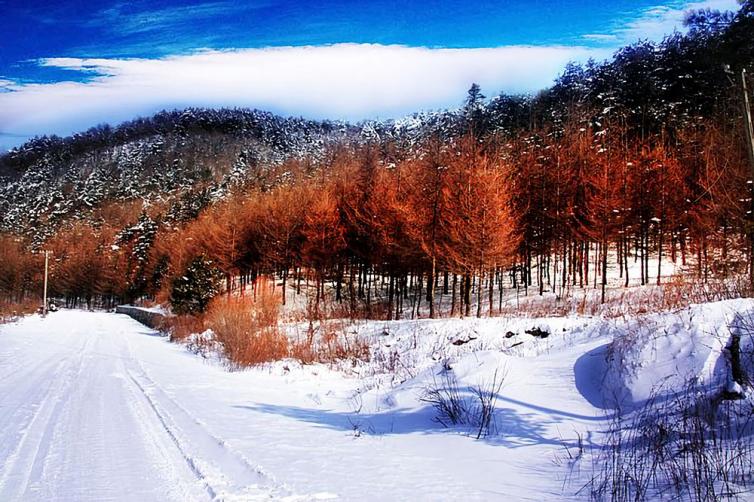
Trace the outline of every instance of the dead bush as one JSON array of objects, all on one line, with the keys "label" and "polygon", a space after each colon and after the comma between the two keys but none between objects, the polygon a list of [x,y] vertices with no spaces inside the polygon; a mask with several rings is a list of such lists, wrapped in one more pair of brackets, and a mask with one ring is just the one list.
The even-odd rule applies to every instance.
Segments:
[{"label": "dead bush", "polygon": [[499,393],[502,388],[507,374],[507,370],[500,371],[496,369],[492,377],[489,381],[472,388],[472,392],[476,399],[476,404],[473,415],[474,419],[472,423],[477,428],[476,440],[496,432],[496,424],[494,418]]},{"label": "dead bush", "polygon": [[0,324],[13,321],[26,315],[34,313],[42,302],[37,299],[28,299],[22,302],[8,302],[0,301]]},{"label": "dead bush", "polygon": [[691,380],[685,388],[674,394],[668,394],[657,388],[642,406],[625,414],[619,409],[611,418],[604,445],[592,454],[594,475],[584,488],[593,500],[621,502],[661,499],[684,501],[742,500],[750,496],[754,477],[754,440],[752,436],[754,412],[749,402],[724,400],[721,396]]},{"label": "dead bush", "polygon": [[446,427],[453,425],[461,425],[470,423],[470,410],[471,406],[470,399],[461,391],[453,370],[443,370],[441,374],[441,379],[439,382],[434,376],[432,384],[425,389],[420,400],[431,405],[436,411],[435,421]]},{"label": "dead bush", "polygon": [[345,332],[329,331],[324,334],[320,343],[320,348],[321,358],[327,361],[331,361],[348,359],[368,361],[370,352],[368,343],[362,339],[357,337],[349,337]]},{"label": "dead bush", "polygon": [[432,384],[425,389],[420,400],[431,405],[436,411],[435,421],[446,427],[462,425],[468,426],[477,439],[496,433],[495,412],[499,393],[503,386],[507,373],[506,368],[496,370],[490,380],[473,387],[461,388],[452,369],[445,369],[441,370],[441,381],[434,377]]},{"label": "dead bush", "polygon": [[178,316],[168,316],[164,317],[159,327],[162,332],[168,334],[170,341],[174,341],[181,342],[187,339],[190,335],[204,331],[204,323],[203,316],[199,315],[180,315]]},{"label": "dead bush", "polygon": [[720,278],[714,277],[704,281],[685,275],[680,274],[673,277],[662,289],[662,298],[658,307],[667,310],[682,308],[694,303],[706,303],[727,300],[749,296],[748,276],[744,274],[738,274]]},{"label": "dead bush", "polygon": [[288,339],[278,330],[279,301],[271,290],[264,289],[256,295],[256,299],[249,297],[224,296],[213,300],[205,316],[205,327],[212,330],[216,341],[222,349],[231,367],[240,367],[251,366],[284,358],[288,353]]},{"label": "dead bush", "polygon": [[339,361],[351,360],[354,364],[358,361],[369,361],[371,352],[367,341],[355,335],[350,336],[344,329],[326,329],[320,337],[308,336],[305,340],[291,344],[291,356],[304,364],[320,363],[329,364]]}]

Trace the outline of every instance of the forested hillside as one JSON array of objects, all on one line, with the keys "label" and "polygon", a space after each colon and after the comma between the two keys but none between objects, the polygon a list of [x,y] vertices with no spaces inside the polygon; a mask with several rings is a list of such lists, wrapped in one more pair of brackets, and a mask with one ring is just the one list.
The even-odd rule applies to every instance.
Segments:
[{"label": "forested hillside", "polygon": [[115,127],[101,126],[68,138],[40,137],[0,157],[0,292],[6,301],[21,302],[37,295],[41,261],[29,250],[52,249],[51,295],[77,302],[109,304],[148,297],[171,302],[177,312],[200,312],[215,293],[244,289],[262,277],[275,277],[286,301],[285,287],[300,290],[302,280],[315,284],[314,309],[327,297],[353,314],[391,318],[406,315],[404,301],[426,301],[429,315],[436,317],[435,294],[450,295],[449,315],[493,314],[500,311],[505,288],[530,294],[588,288],[604,289],[609,267],[615,267],[623,282],[660,283],[663,264],[677,263],[704,281],[745,275],[751,252],[751,179],[742,106],[742,70],[754,71],[754,2],[748,0],[736,14],[701,10],[688,16],[688,32],[671,35],[659,44],[641,41],[619,50],[610,61],[569,66],[550,88],[535,96],[500,95],[488,100],[474,84],[460,109],[418,114],[398,121],[351,124],[276,117],[259,111],[194,109],[166,112]]}]

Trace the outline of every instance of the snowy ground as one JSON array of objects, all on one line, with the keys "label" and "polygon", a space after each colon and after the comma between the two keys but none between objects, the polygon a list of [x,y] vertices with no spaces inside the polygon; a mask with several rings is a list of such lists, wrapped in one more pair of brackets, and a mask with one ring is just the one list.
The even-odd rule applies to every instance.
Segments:
[{"label": "snowy ground", "polygon": [[[721,355],[732,326],[754,313],[753,301],[739,300],[692,307],[679,312],[616,320],[597,318],[506,319],[370,322],[348,328],[372,341],[373,363],[348,367],[301,366],[290,361],[241,372],[228,372],[216,361],[202,359],[123,315],[62,310],[44,319],[34,316],[0,327],[0,500],[408,500],[556,500],[584,498],[576,493],[591,474],[592,465],[569,462],[567,450],[577,451],[579,435],[587,448],[598,447],[616,395],[625,403],[641,402],[653,387],[670,379],[698,378],[723,386],[728,372]],[[496,370],[507,375],[498,398],[494,433],[478,441],[470,427],[444,428],[421,396],[449,366],[463,389],[488,382]],[[524,332],[536,326],[551,334],[542,340]]]}]

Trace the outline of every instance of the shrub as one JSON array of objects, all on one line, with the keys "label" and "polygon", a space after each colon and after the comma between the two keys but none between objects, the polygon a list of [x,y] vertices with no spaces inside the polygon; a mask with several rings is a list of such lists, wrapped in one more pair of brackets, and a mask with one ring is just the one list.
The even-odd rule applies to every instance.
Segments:
[{"label": "shrub", "polygon": [[453,370],[444,370],[442,373],[442,378],[439,383],[435,376],[431,385],[424,390],[421,401],[428,403],[435,409],[436,413],[435,421],[441,424],[445,427],[452,425],[460,425],[469,423],[470,405],[467,398],[462,394]]},{"label": "shrub", "polygon": [[371,356],[370,347],[367,341],[357,336],[350,336],[344,330],[328,329],[322,336],[315,340],[313,333],[303,341],[292,344],[291,349],[291,356],[303,364],[322,363],[328,364],[344,360],[352,360],[354,364],[358,361],[369,361]]},{"label": "shrub", "polygon": [[7,322],[11,322],[25,315],[31,314],[37,311],[41,302],[39,299],[28,299],[22,302],[6,302],[0,301],[0,324]]},{"label": "shrub", "polygon": [[495,422],[494,417],[498,396],[505,380],[506,372],[500,372],[496,369],[490,382],[480,384],[476,387],[472,388],[472,392],[476,398],[476,405],[473,424],[477,427],[477,439],[487,435],[494,431]]},{"label": "shrub", "polygon": [[279,302],[271,291],[264,289],[257,295],[256,301],[249,297],[220,297],[212,301],[205,316],[205,327],[212,330],[216,340],[232,367],[250,366],[281,359],[288,355],[288,339],[278,330],[278,320]]},{"label": "shrub", "polygon": [[182,341],[193,334],[202,332],[204,329],[204,321],[202,315],[195,315],[185,314],[187,315],[170,316],[164,317],[159,327],[160,331],[167,333],[171,341]]},{"label": "shrub", "polygon": [[642,406],[624,415],[619,409],[612,417],[604,445],[592,458],[595,474],[586,487],[593,500],[629,501],[659,499],[686,501],[713,501],[745,498],[745,494],[751,492],[754,472],[754,439],[752,435],[754,412],[749,401],[729,401],[692,381],[679,393],[666,395],[657,388]]},{"label": "shrub", "polygon": [[466,425],[472,428],[478,440],[495,432],[495,422],[494,418],[498,396],[504,383],[507,372],[496,369],[491,380],[465,390],[460,388],[458,382],[452,369],[442,369],[442,379],[440,383],[435,377],[432,384],[426,388],[420,400],[429,404],[435,408],[437,414],[434,420],[446,427],[453,425]]}]

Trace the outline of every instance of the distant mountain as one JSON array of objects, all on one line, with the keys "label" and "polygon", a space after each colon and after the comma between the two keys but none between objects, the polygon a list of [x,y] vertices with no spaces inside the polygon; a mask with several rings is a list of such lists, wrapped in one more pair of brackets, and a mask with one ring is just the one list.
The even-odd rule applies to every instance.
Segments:
[{"label": "distant mountain", "polygon": [[36,138],[0,157],[0,230],[21,233],[50,229],[58,222],[107,201],[137,199],[174,199],[189,190],[219,190],[234,179],[253,177],[257,172],[291,157],[301,157],[320,154],[328,142],[353,135],[356,129],[343,123],[310,121],[301,119],[283,118],[262,111],[230,109],[189,109],[181,111],[162,112],[150,118],[134,120],[116,127],[100,126],[67,138],[51,137]]}]

